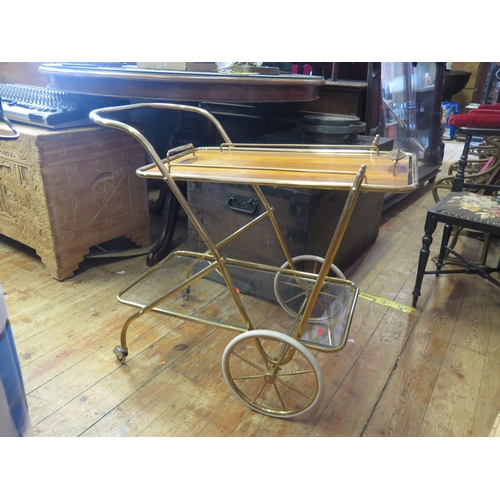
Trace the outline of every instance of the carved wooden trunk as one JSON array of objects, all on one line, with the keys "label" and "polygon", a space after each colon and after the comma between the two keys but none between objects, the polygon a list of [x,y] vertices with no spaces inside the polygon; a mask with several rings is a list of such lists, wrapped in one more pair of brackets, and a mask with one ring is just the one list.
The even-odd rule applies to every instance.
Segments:
[{"label": "carved wooden trunk", "polygon": [[97,127],[76,128],[56,131],[21,125],[15,125],[20,134],[19,139],[11,141],[0,141],[0,233],[35,249],[51,276],[59,280],[70,278],[91,247],[118,237],[127,237],[142,247],[151,243],[146,183],[135,175],[136,168],[144,164],[144,153],[142,148],[133,138],[114,130]]}]

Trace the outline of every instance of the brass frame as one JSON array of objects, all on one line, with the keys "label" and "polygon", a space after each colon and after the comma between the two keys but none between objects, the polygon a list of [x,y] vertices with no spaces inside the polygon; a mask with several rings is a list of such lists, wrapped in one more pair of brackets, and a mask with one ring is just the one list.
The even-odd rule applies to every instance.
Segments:
[{"label": "brass frame", "polygon": [[[120,302],[138,309],[123,325],[120,338],[120,347],[115,348],[115,354],[123,362],[128,353],[126,335],[131,323],[148,312],[152,311],[182,319],[240,332],[246,332],[254,329],[251,321],[229,274],[228,266],[237,266],[315,280],[311,291],[293,322],[292,330],[287,335],[300,343],[316,302],[325,283],[343,285],[349,289],[351,302],[339,345],[327,346],[304,341],[307,348],[326,352],[337,351],[345,346],[359,292],[358,286],[349,280],[327,276],[338,250],[361,191],[398,192],[411,192],[418,186],[417,160],[413,154],[397,151],[393,156],[380,152],[375,141],[371,146],[356,147],[320,145],[295,146],[289,145],[233,144],[217,119],[203,109],[191,106],[161,103],[136,104],[96,110],[90,113],[90,117],[96,124],[121,130],[131,135],[142,144],[154,163],[137,169],[137,175],[146,178],[162,178],[168,185],[193,226],[208,248],[206,252],[175,251],[119,292],[117,297]],[[269,154],[278,157],[284,153],[311,160],[311,154],[326,156],[334,165],[335,157],[352,157],[359,154],[360,160],[386,156],[387,178],[396,175],[397,161],[407,157],[406,178],[399,185],[379,183],[370,183],[366,164],[362,160],[358,168],[350,170],[320,169],[316,170],[282,167],[280,171],[288,174],[310,172],[323,174],[321,179],[308,183],[308,187],[349,190],[348,197],[320,269],[318,273],[303,272],[297,269],[280,230],[272,209],[259,185],[306,187],[300,180],[281,179],[278,175],[272,175],[277,169],[256,165],[245,169],[255,171],[267,171],[262,183],[249,180],[243,176],[229,179],[218,173],[216,166],[209,177],[197,177],[196,172],[185,178],[173,169],[174,163],[203,151],[216,152],[220,155],[225,155],[226,151],[233,153]],[[177,185],[175,180],[187,180],[213,182],[234,182],[252,186],[266,211],[217,244],[210,237]],[[146,138],[134,128],[125,123],[104,117],[104,115],[146,107],[180,110],[202,114],[211,122],[223,137],[224,143],[218,148],[195,148],[190,144],[170,150],[165,159],[161,159]],[[187,315],[160,308],[161,303],[212,272],[217,271],[223,279],[238,311],[244,327]],[[223,246],[266,218],[269,218],[289,267],[285,268],[266,265],[224,257],[218,252]],[[191,257],[194,263],[204,261],[209,265],[191,275],[194,265],[190,266],[185,280],[175,286],[165,294],[146,304],[137,303],[122,297],[175,257]],[[296,349],[284,343],[281,358],[275,368],[291,359]],[[328,177],[337,176],[345,177],[345,181],[332,180]],[[237,169],[237,165],[225,165],[223,169]]]}]

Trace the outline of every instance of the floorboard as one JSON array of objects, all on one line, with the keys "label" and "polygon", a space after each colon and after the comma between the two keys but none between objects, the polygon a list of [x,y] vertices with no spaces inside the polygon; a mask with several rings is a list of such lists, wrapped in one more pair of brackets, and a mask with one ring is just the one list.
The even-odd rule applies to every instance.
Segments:
[{"label": "floorboard", "polygon": [[[123,258],[86,258],[73,278],[60,283],[51,278],[33,250],[0,235],[0,275],[23,375],[35,436],[127,437],[174,436],[220,437],[348,437],[487,436],[500,409],[500,296],[498,288],[477,276],[457,275],[425,276],[418,304],[414,311],[392,307],[389,302],[410,306],[426,211],[434,202],[429,183],[384,211],[377,241],[344,273],[364,292],[385,300],[375,302],[359,297],[345,349],[334,353],[315,353],[325,381],[323,395],[313,409],[293,419],[273,419],[250,410],[227,386],[221,371],[221,354],[236,332],[149,312],[132,322],[127,333],[129,352],[126,365],[118,363],[112,349],[119,344],[122,326],[135,310],[116,301],[116,294],[148,269],[145,255]],[[204,279],[193,286],[187,301],[177,294],[164,302],[178,311],[243,324],[233,304],[215,282]],[[269,303],[245,296],[254,327],[273,327],[282,321]],[[176,246],[186,246],[187,222],[181,212],[174,240]],[[170,275],[136,293],[156,297],[166,281],[178,279]],[[459,245],[478,255],[482,242],[462,237]],[[493,240],[489,258],[498,261],[500,244]],[[437,229],[430,254],[436,254],[441,232]]]}]

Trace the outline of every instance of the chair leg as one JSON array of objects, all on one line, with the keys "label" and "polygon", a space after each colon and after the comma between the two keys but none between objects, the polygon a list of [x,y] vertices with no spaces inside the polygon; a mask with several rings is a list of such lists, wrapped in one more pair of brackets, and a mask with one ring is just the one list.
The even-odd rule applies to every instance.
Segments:
[{"label": "chair leg", "polygon": [[470,144],[472,139],[472,135],[467,135],[465,141],[463,150],[458,165],[457,172],[453,181],[451,190],[454,192],[458,192],[462,191],[465,178],[465,169],[467,165],[468,155]]},{"label": "chair leg", "polygon": [[437,227],[437,221],[428,214],[425,224],[424,231],[424,235],[422,239],[422,243],[423,245],[420,252],[415,285],[412,293],[413,297],[412,306],[415,307],[417,303],[418,298],[421,294],[421,287],[430,252],[430,246],[433,240],[432,235]]},{"label": "chair leg", "polygon": [[445,224],[443,232],[442,240],[440,250],[436,264],[437,267],[436,276],[439,276],[440,271],[443,265],[445,254],[446,256],[446,248],[448,244],[452,232],[453,226],[450,224]]}]

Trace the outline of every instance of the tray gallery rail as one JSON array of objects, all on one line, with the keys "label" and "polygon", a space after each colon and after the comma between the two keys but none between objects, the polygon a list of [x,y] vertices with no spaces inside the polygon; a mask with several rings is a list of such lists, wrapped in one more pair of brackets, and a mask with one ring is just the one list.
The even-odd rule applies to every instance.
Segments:
[{"label": "tray gallery rail", "polygon": [[[99,109],[91,112],[90,117],[96,124],[121,130],[131,135],[140,142],[153,162],[138,169],[136,174],[146,179],[161,179],[166,182],[207,248],[206,252],[175,251],[119,292],[117,297],[120,302],[136,309],[123,325],[119,345],[114,350],[117,359],[124,364],[128,355],[127,332],[132,323],[150,312],[234,331],[236,335],[227,345],[222,356],[222,369],[225,380],[236,396],[256,412],[275,417],[284,418],[298,415],[310,409],[320,398],[323,388],[323,377],[315,352],[336,352],[346,344],[359,290],[333,263],[360,192],[369,191],[397,193],[410,192],[418,186],[416,156],[403,151],[380,152],[376,146],[282,145],[237,144],[232,142],[216,118],[202,108],[168,103],[147,103]],[[276,219],[274,211],[261,190],[261,186],[275,186],[349,191],[343,210],[325,255],[291,255]],[[265,210],[221,241],[214,242],[178,186],[179,181],[227,183],[251,186]],[[162,160],[147,139],[136,129],[125,122],[122,113],[145,108],[172,109],[204,115],[224,139],[221,146],[197,148],[189,144],[170,150]],[[224,246],[267,219],[283,252],[283,265],[278,267],[224,256]]]}]

